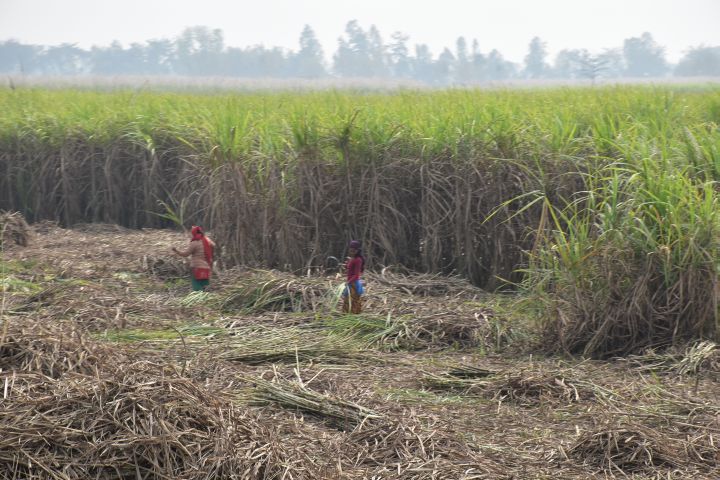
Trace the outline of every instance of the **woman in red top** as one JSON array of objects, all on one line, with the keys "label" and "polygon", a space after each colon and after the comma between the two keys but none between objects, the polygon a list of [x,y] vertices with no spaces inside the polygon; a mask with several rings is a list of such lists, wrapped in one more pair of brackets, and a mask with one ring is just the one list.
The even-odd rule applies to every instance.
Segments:
[{"label": "woman in red top", "polygon": [[173,251],[177,254],[184,257],[190,256],[190,266],[192,270],[191,278],[193,291],[198,291],[205,290],[209,284],[213,262],[213,253],[215,246],[214,242],[205,236],[201,227],[197,226],[193,226],[191,230],[191,240],[186,250],[179,250],[173,246]]},{"label": "woman in red top", "polygon": [[349,256],[346,263],[347,281],[343,294],[343,302],[342,311],[345,313],[360,314],[362,309],[362,295],[365,291],[360,277],[364,270],[365,257],[362,254],[360,241],[354,240],[349,243]]}]

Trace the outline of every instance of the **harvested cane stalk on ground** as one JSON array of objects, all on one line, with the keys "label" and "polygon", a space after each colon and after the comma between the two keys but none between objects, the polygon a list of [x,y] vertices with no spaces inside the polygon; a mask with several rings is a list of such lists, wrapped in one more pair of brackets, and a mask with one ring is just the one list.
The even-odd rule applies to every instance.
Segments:
[{"label": "harvested cane stalk on ground", "polygon": [[500,371],[492,370],[465,365],[459,365],[440,375],[434,374],[426,374],[423,378],[421,382],[424,387],[434,391],[459,391],[468,394],[474,394],[482,390],[493,378],[501,373]]},{"label": "harvested cane stalk on ground", "polygon": [[610,474],[620,472],[650,472],[656,469],[667,468],[684,468],[688,474],[692,471],[706,471],[717,467],[720,463],[716,441],[706,436],[699,438],[684,437],[679,431],[672,437],[667,430],[661,431],[631,421],[622,425],[610,426],[583,434],[568,451],[569,456],[580,461],[585,465],[600,468]]},{"label": "harvested cane stalk on ground", "polygon": [[371,361],[372,357],[362,352],[361,347],[353,338],[329,334],[321,328],[309,328],[293,327],[267,328],[258,326],[229,329],[230,337],[223,340],[220,346],[221,350],[218,354],[218,358],[225,360],[250,364],[258,364],[275,362],[318,361],[343,364],[349,361]]},{"label": "harvested cane stalk on ground", "polygon": [[569,403],[576,402],[593,397],[593,392],[579,385],[574,381],[567,378],[563,374],[548,372],[522,372],[515,374],[507,374],[492,381],[486,386],[486,396],[498,401],[510,402],[525,406],[535,406],[545,402],[554,403]]},{"label": "harvested cane stalk on ground", "polygon": [[190,270],[186,262],[178,258],[166,257],[159,257],[144,255],[141,259],[141,269],[146,272],[162,280],[171,280],[189,277]]},{"label": "harvested cane stalk on ground", "polygon": [[556,403],[570,403],[593,398],[595,392],[583,383],[568,379],[564,372],[502,372],[466,366],[462,366],[440,375],[428,374],[423,377],[422,382],[423,386],[435,391],[451,391],[474,395],[479,395],[496,401],[513,403],[523,406],[535,406],[545,402]]},{"label": "harvested cane stalk on ground", "polygon": [[[389,316],[383,327],[377,330],[382,336],[375,343],[384,347],[417,349],[453,346],[472,347],[497,342],[491,338],[494,334],[489,321],[495,315],[492,310],[474,305],[467,307],[467,298],[452,299],[452,306],[444,313],[430,307],[422,297],[412,298],[397,295],[393,282],[413,282],[416,276],[403,276],[387,277],[377,286],[374,281],[381,276],[368,274],[372,292],[367,295],[367,312]],[[228,270],[219,275],[222,291],[219,295],[219,306],[223,312],[254,314],[266,312],[328,312],[336,309],[339,302],[338,281],[322,277],[300,277],[287,273],[275,271],[254,270],[250,271]],[[472,290],[483,293],[463,280],[449,278],[449,284],[462,282],[462,286],[451,287],[452,291],[458,294]],[[417,275],[418,278],[432,277],[432,281],[424,280],[427,284],[438,286],[447,278],[438,276]],[[426,310],[432,310],[432,314],[427,314]]]},{"label": "harvested cane stalk on ground", "polygon": [[52,325],[72,317],[72,329],[99,332],[128,325],[128,317],[146,317],[143,324],[148,325],[148,317],[160,322],[167,316],[172,316],[174,306],[167,301],[167,296],[145,295],[134,295],[121,288],[108,288],[107,283],[73,282],[74,281],[51,283],[47,287],[24,298],[20,295],[11,296],[7,312],[19,316],[41,315],[47,325]]},{"label": "harvested cane stalk on ground", "polygon": [[298,312],[305,311],[312,312],[333,307],[330,301],[334,291],[332,282],[326,279],[306,277],[298,277],[284,272],[255,270],[233,278],[232,273],[224,272],[223,283],[228,284],[228,292],[221,304],[221,310],[227,312],[261,313],[270,311],[275,312]]},{"label": "harvested cane stalk on ground", "polygon": [[37,292],[30,295],[26,298],[22,300],[17,300],[8,313],[14,313],[25,312],[38,309],[42,307],[50,305],[57,295],[67,289],[67,285],[56,284],[47,287]]},{"label": "harvested cane stalk on ground", "polygon": [[441,349],[449,347],[471,348],[489,345],[492,331],[484,318],[477,316],[466,318],[441,313],[427,317],[420,315],[416,316],[408,315],[393,317],[389,314],[384,318],[367,314],[362,316],[346,315],[325,320],[325,324],[338,333],[344,331],[367,340],[368,345],[385,350],[401,350]]},{"label": "harvested cane stalk on ground", "polygon": [[367,273],[366,277],[371,284],[381,286],[390,287],[410,295],[426,297],[445,296],[462,296],[466,298],[475,298],[487,295],[483,290],[474,286],[464,278],[456,276],[450,276],[435,274],[409,273],[405,274],[392,272],[390,268],[384,268],[380,274]]},{"label": "harvested cane stalk on ground", "polygon": [[45,325],[29,320],[14,318],[8,323],[7,330],[0,340],[0,371],[5,372],[36,372],[56,379],[69,372],[92,374],[110,358],[118,362],[125,358],[125,353],[108,344],[89,341],[69,324],[51,324]]},{"label": "harvested cane stalk on ground", "polygon": [[[492,349],[506,340],[500,337],[508,336],[509,332],[498,332],[497,326],[501,320],[492,309],[471,300],[476,296],[471,292],[467,292],[467,297],[460,293],[456,296],[445,295],[442,300],[410,294],[400,294],[394,286],[386,280],[386,284],[377,286],[374,282],[377,276],[368,278],[368,294],[364,302],[364,311],[373,314],[388,317],[388,323],[394,324],[394,335],[388,335],[385,342],[387,346],[399,348],[443,348],[448,346],[471,347],[485,346]],[[403,277],[411,282],[415,275]],[[484,295],[483,291],[469,286]]]},{"label": "harvested cane stalk on ground", "polygon": [[[368,275],[368,284],[373,293],[367,292],[367,314],[388,315],[384,325],[375,329],[382,334],[376,343],[385,347],[418,349],[453,346],[474,347],[489,343],[498,343],[491,338],[494,334],[489,321],[496,315],[492,310],[475,305],[467,306],[467,298],[457,299],[453,298],[446,312],[439,312],[424,299],[398,295],[392,281],[413,282],[415,275],[385,278],[384,284],[375,285],[376,279],[381,277]],[[249,271],[226,271],[221,274],[224,290],[220,295],[220,309],[225,312],[259,313],[268,312],[327,312],[336,309],[339,302],[338,281],[322,277],[300,277],[287,273],[273,271],[253,270]],[[446,277],[432,276],[434,285],[442,283]],[[463,288],[483,292],[463,281]],[[452,287],[456,293],[467,292],[459,287]],[[453,283],[461,280],[449,278],[448,282]],[[422,279],[428,275],[416,275]],[[373,322],[364,318],[361,322]]]},{"label": "harvested cane stalk on ground", "polygon": [[[324,276],[300,276],[274,270],[258,270],[229,269],[218,274],[218,283],[227,294],[222,305],[225,311],[261,312],[266,311],[309,311],[332,310],[338,307],[340,288],[343,283],[342,279]],[[454,308],[487,294],[461,278],[423,274],[401,275],[385,273],[381,275],[368,272],[366,276],[368,310],[377,313],[387,313],[389,307],[399,314],[416,312],[428,303],[427,296],[445,296]],[[411,300],[405,295],[398,293],[398,289],[410,295]],[[466,313],[476,309],[465,308]],[[448,314],[456,315],[457,311]],[[489,313],[483,310],[483,315]]]},{"label": "harvested cane stalk on ground", "polygon": [[714,342],[706,341],[701,341],[688,346],[684,349],[671,349],[663,353],[657,353],[653,349],[641,355],[634,355],[619,360],[629,362],[636,365],[639,370],[672,373],[679,375],[690,375],[708,371],[720,373],[720,350]]},{"label": "harvested cane stalk on ground", "polygon": [[262,405],[275,404],[290,409],[305,412],[327,420],[335,427],[342,430],[351,430],[360,424],[382,418],[381,415],[369,409],[351,402],[319,393],[296,382],[281,381],[277,380],[272,382],[259,378],[245,379],[255,386],[250,396],[250,401],[256,405]]},{"label": "harvested cane stalk on ground", "polygon": [[[171,478],[194,479],[221,478],[278,479],[316,479],[314,465],[299,448],[284,444],[274,426],[251,413],[239,408],[217,392],[210,392],[188,379],[178,377],[173,369],[146,363],[135,363],[113,371],[103,371],[99,377],[68,373],[61,380],[30,374],[35,383],[22,389],[10,389],[0,406],[0,479],[81,478],[121,479],[138,478]],[[13,382],[23,384],[22,373],[13,377]]]},{"label": "harvested cane stalk on ground", "polygon": [[450,346],[466,348],[478,347],[484,344],[490,330],[484,317],[455,317],[448,315],[441,314],[427,317],[403,318],[395,320],[398,322],[397,334],[394,340],[397,345],[403,348],[444,348]]},{"label": "harvested cane stalk on ground", "polygon": [[451,426],[438,424],[436,419],[419,417],[413,411],[404,411],[357,429],[351,433],[346,443],[347,447],[339,456],[349,456],[348,461],[371,468],[370,472],[382,478],[421,479],[443,479],[499,478],[503,471],[502,466],[473,449],[464,439],[461,432],[455,432]]}]

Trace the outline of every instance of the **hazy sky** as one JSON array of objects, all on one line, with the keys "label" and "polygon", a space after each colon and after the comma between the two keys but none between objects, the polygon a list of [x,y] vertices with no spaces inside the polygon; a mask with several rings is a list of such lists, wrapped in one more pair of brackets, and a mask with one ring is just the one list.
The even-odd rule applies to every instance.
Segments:
[{"label": "hazy sky", "polygon": [[544,40],[552,56],[563,48],[586,48],[592,51],[621,46],[624,39],[650,31],[658,43],[666,47],[669,60],[676,61],[688,47],[700,45],[720,45],[720,0],[453,0],[433,1],[411,0],[124,0],[0,0],[0,42],[12,38],[22,42],[48,45],[74,43],[83,48],[118,40],[125,46],[150,39],[176,37],[185,26],[202,25],[223,30],[226,45],[243,47],[258,44],[296,49],[303,24],[311,24],[328,56],[334,52],[345,25],[350,19],[357,19],[364,29],[374,23],[388,42],[393,31],[401,31],[410,36],[410,44],[427,43],[436,56],[444,46],[454,48],[456,37],[477,38],[483,53],[497,47],[509,60],[522,61],[531,37],[538,36]]}]

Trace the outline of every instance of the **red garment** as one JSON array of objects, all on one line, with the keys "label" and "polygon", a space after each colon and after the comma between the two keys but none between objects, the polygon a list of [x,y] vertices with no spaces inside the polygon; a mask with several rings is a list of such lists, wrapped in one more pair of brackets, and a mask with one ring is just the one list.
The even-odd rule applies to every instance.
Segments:
[{"label": "red garment", "polygon": [[197,280],[207,280],[209,279],[211,274],[211,270],[207,268],[194,268],[192,269],[193,273],[193,277]]},{"label": "red garment", "polygon": [[363,269],[363,261],[362,257],[356,256],[348,261],[346,265],[347,275],[347,282],[349,283],[354,282],[360,279],[360,275]]},{"label": "red garment", "polygon": [[205,237],[201,227],[197,226],[193,226],[191,230],[192,240],[200,240],[203,242],[205,259],[209,267],[212,268],[213,256],[213,247],[207,238]]}]

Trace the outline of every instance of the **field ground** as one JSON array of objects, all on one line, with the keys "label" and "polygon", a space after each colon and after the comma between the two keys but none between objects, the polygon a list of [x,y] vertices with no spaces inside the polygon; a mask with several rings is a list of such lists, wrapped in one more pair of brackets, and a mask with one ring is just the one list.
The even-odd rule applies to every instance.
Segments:
[{"label": "field ground", "polygon": [[219,271],[209,293],[190,294],[183,265],[169,254],[171,246],[185,243],[183,234],[162,230],[132,230],[97,224],[67,229],[36,223],[29,247],[6,246],[1,264],[3,330],[0,346],[0,478],[340,478],[344,479],[599,478],[719,478],[720,467],[720,356],[712,343],[702,343],[675,354],[653,353],[606,362],[545,356],[535,349],[530,322],[513,307],[512,298],[483,292],[458,279],[386,272],[368,275],[367,312],[357,318],[336,312],[338,279],[332,273],[304,276],[250,269]]}]

